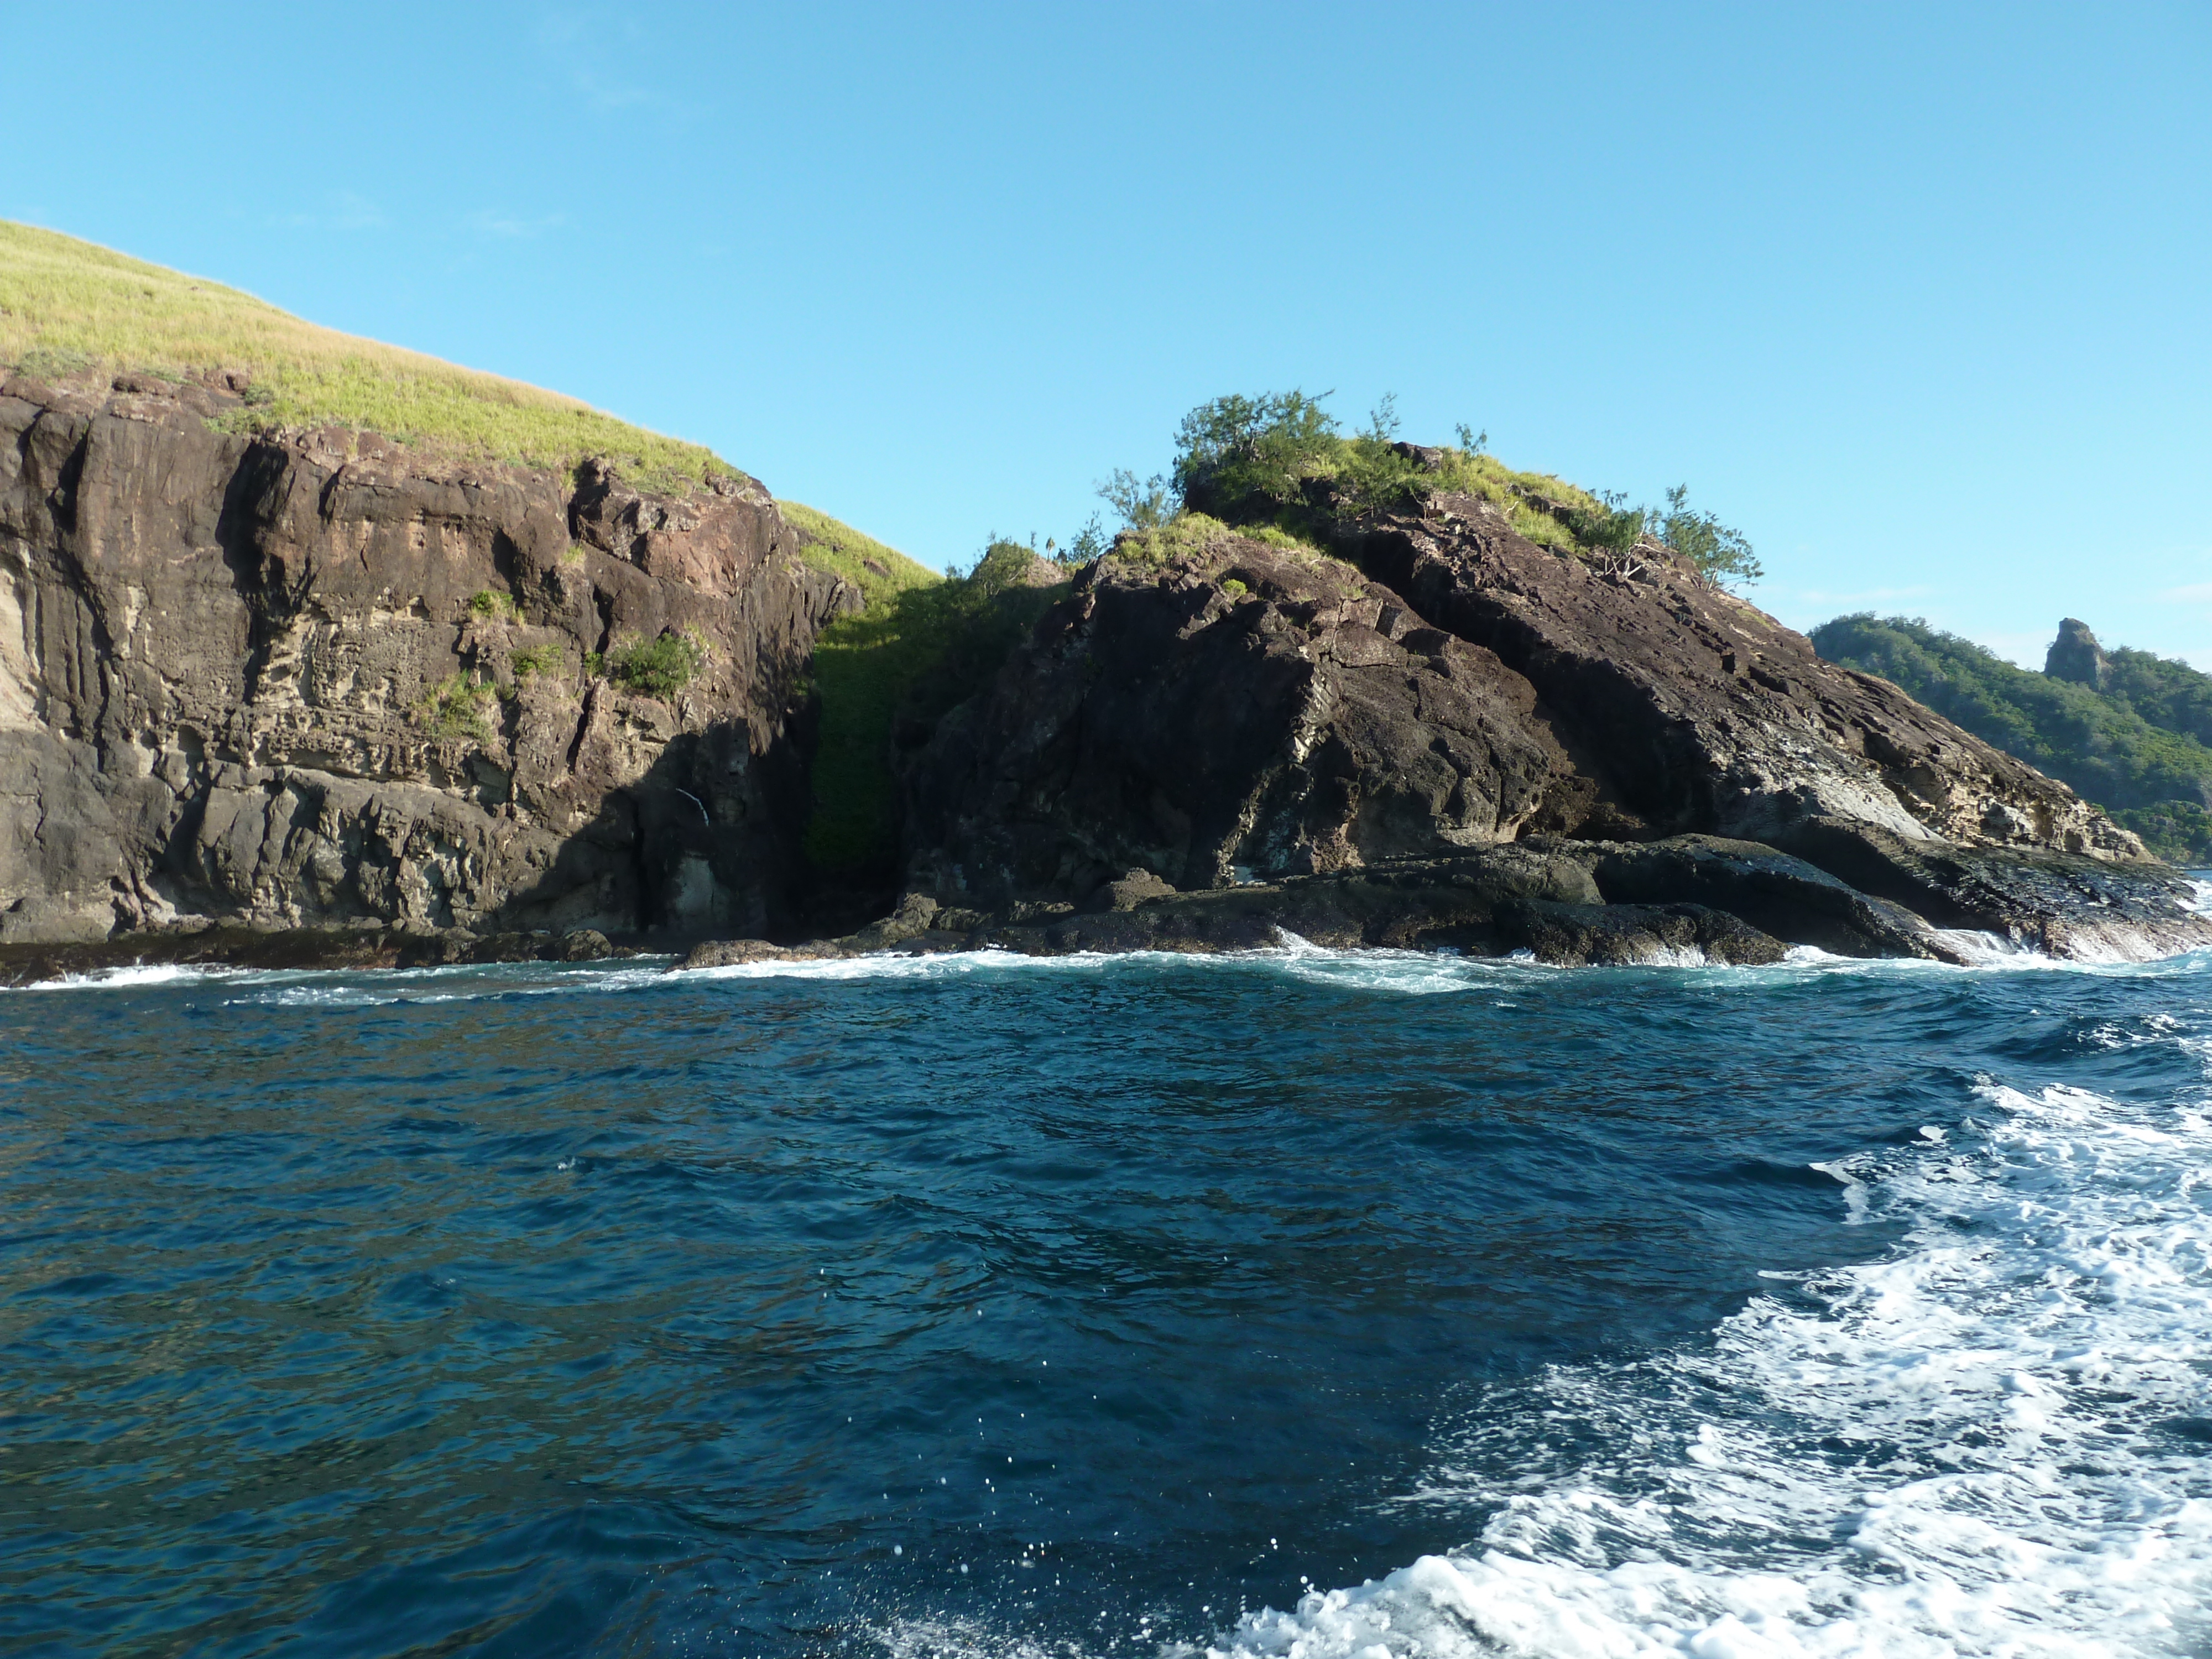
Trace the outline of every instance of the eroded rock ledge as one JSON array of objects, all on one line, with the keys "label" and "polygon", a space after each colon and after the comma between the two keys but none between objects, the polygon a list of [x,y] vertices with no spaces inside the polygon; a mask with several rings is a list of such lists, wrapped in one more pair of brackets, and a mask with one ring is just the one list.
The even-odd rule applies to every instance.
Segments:
[{"label": "eroded rock ledge", "polygon": [[1803,860],[1757,842],[1691,835],[1640,844],[1544,837],[1460,854],[1182,895],[1141,870],[1103,886],[1085,906],[1024,901],[991,913],[943,905],[927,894],[908,894],[895,914],[848,937],[788,946],[744,939],[702,944],[690,953],[685,967],[827,959],[890,951],[916,954],[1000,949],[1035,956],[1159,951],[1206,952],[1273,948],[1291,937],[1321,946],[1447,950],[1494,957],[1522,951],[1563,966],[1700,961],[1748,966],[1778,962],[1796,945],[1852,957],[1912,957],[1960,964],[1985,959],[1995,945],[2092,961],[2146,960],[2212,943],[2212,927],[2193,909],[2194,888],[2178,874],[2061,854],[1950,853],[1933,862],[1899,847],[1887,870],[1897,891],[1942,895],[1949,925],[1938,926],[1905,903],[1863,891]]}]

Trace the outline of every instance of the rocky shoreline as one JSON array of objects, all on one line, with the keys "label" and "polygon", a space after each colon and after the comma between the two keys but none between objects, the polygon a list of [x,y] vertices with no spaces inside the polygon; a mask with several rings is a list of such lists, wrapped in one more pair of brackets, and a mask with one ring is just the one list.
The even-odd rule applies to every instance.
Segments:
[{"label": "rocky shoreline", "polygon": [[635,942],[614,943],[596,930],[477,934],[460,929],[362,927],[256,927],[218,924],[123,933],[105,939],[43,944],[0,943],[0,988],[19,988],[139,967],[208,967],[283,971],[419,969],[465,964],[530,962],[581,963],[639,957],[649,951]]},{"label": "rocky shoreline", "polygon": [[1552,837],[1443,859],[1405,860],[1346,872],[1180,895],[1143,871],[1108,884],[1085,907],[1033,903],[987,915],[910,893],[893,915],[845,937],[783,945],[759,939],[708,941],[691,949],[684,967],[995,950],[1038,956],[1158,951],[1202,953],[1278,947],[1290,936],[1321,947],[1439,950],[1480,957],[1524,954],[1553,965],[1770,964],[1799,945],[1853,958],[1915,958],[1964,965],[2008,949],[2084,961],[2145,961],[2203,946],[2212,936],[2191,881],[2172,872],[2120,871],[2079,856],[1983,859],[1947,869],[1919,868],[1928,908],[1948,911],[1951,925],[1938,925],[1901,902],[1866,893],[1802,860],[1758,843],[1693,835],[1651,843],[1586,842]]},{"label": "rocky shoreline", "polygon": [[1279,948],[1291,939],[1324,948],[1425,950],[1472,956],[1525,956],[1552,965],[1771,964],[1801,945],[1843,957],[1976,963],[2008,949],[2090,962],[2148,960],[2203,946],[2209,931],[2191,882],[2175,872],[2121,870],[2080,857],[1998,858],[1919,874],[1946,898],[1954,926],[1938,926],[1904,903],[1862,891],[1803,860],[1758,843],[1695,835],[1647,843],[1576,842],[1552,836],[1444,859],[1402,860],[1352,872],[1184,894],[1141,870],[1105,885],[1083,907],[1044,901],[984,913],[909,893],[890,915],[844,936],[791,940],[610,938],[594,929],[476,933],[463,929],[204,927],[117,935],[106,940],[41,945],[0,945],[0,986],[21,986],[130,966],[192,965],[269,969],[413,969],[522,962],[576,963],[650,957],[684,969],[996,951],[1036,957],[1161,951],[1201,954]]}]

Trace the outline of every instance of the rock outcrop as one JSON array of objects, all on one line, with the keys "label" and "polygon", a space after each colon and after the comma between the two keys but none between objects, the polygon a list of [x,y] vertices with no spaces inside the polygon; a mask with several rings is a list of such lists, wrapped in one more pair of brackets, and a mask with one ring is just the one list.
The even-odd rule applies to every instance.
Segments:
[{"label": "rock outcrop", "polygon": [[2100,692],[2106,689],[2112,667],[2092,629],[2081,620],[2069,617],[2062,619],[2057,634],[2047,652],[2044,672],[2049,677],[2078,684]]},{"label": "rock outcrop", "polygon": [[[586,465],[572,479],[516,467],[436,465],[375,436],[336,429],[243,438],[214,425],[240,404],[234,385],[133,380],[54,386],[16,377],[0,385],[0,942],[76,940],[218,921],[257,927],[631,932],[654,926],[761,933],[781,921],[807,805],[805,672],[818,628],[858,595],[799,561],[796,539],[763,489],[741,476],[668,498],[636,491],[605,466]],[[610,673],[632,648],[662,640],[674,671],[654,676]]]},{"label": "rock outcrop", "polygon": [[[1627,553],[1573,557],[1528,543],[1479,498],[1432,495],[1416,513],[1368,518],[1341,533],[1334,556],[1229,535],[1158,568],[1108,558],[1087,568],[988,691],[947,719],[907,779],[910,890],[994,919],[975,939],[1023,948],[1216,947],[1269,922],[1315,939],[1529,950],[1559,961],[1655,959],[1693,948],[1719,960],[1759,961],[1792,943],[1849,954],[1961,957],[1975,933],[2056,955],[2142,957],[2212,943],[2189,885],[2072,792],[1952,725],[1885,681],[1823,663],[1807,641],[1647,544]],[[1534,850],[1583,872],[1589,892],[1503,890],[1509,855]]]},{"label": "rock outcrop", "polygon": [[1510,842],[1528,832],[1569,829],[1587,816],[1588,787],[1551,731],[1530,684],[1486,650],[1427,625],[1401,599],[1350,566],[1234,539],[1160,573],[1110,566],[1091,572],[1006,666],[992,692],[948,715],[911,779],[907,827],[922,884],[994,904],[1038,893],[1077,898],[1139,866],[1177,889],[1214,887]]},{"label": "rock outcrop", "polygon": [[1432,623],[1486,647],[1527,678],[1571,730],[1600,797],[1647,833],[1705,832],[1768,842],[1784,841],[1810,819],[1870,825],[1911,841],[2057,850],[2110,860],[2142,860],[2141,844],[2067,789],[1927,709],[1888,682],[1823,662],[1806,638],[1723,591],[1705,586],[1656,546],[1602,562],[1556,554],[1516,536],[1490,504],[1469,496],[1436,495],[1422,517],[1387,517],[1362,525],[1344,538],[1343,552],[1398,589]]}]

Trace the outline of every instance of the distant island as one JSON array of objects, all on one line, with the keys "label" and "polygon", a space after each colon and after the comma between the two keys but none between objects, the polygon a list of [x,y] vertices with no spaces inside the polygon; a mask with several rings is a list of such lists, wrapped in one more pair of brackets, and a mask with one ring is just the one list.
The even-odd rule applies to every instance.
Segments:
[{"label": "distant island", "polygon": [[1862,613],[1835,618],[1809,635],[1823,659],[1885,678],[1975,735],[2069,785],[2170,861],[2198,868],[2212,865],[2212,676],[2181,662],[2126,648],[2106,652],[2082,621],[2064,619],[2040,673],[2022,670],[1972,641],[1931,628],[1924,621]]}]

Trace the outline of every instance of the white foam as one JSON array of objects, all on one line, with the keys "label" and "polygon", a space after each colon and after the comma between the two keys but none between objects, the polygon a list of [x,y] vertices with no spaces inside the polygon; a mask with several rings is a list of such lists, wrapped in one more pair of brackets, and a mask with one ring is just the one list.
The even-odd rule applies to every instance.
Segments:
[{"label": "white foam", "polygon": [[225,1006],[341,1009],[465,1003],[489,999],[623,992],[665,982],[666,961],[643,967],[630,958],[619,966],[562,966],[542,963],[465,964],[402,969],[338,970],[295,970],[253,975],[249,988],[228,999]]},{"label": "white foam", "polygon": [[1972,960],[1960,965],[1925,959],[1846,957],[1809,946],[1791,947],[1779,963],[1750,967],[1714,963],[1695,947],[1669,951],[1659,958],[1632,965],[1566,969],[1540,963],[1526,950],[1499,957],[1465,956],[1446,951],[1320,946],[1284,930],[1276,946],[1223,952],[1134,951],[1123,953],[1079,952],[1039,957],[1000,949],[927,955],[879,954],[810,960],[770,960],[674,971],[689,982],[779,979],[951,981],[980,973],[1095,974],[1117,968],[1280,973],[1307,982],[1417,995],[1483,989],[1564,974],[1696,975],[1705,983],[1765,984],[1778,976],[1956,974],[2022,971],[2129,975],[2203,972],[2212,966],[2212,951],[2143,961],[2118,957],[2096,962],[2051,957],[1983,933],[1943,936]]},{"label": "white foam", "polygon": [[53,980],[36,981],[16,988],[30,991],[136,988],[207,981],[236,976],[246,971],[217,964],[130,964],[92,970],[82,974],[65,974]]},{"label": "white foam", "polygon": [[1326,948],[1284,931],[1278,946],[1218,952],[1138,951],[1114,953],[1081,951],[1041,957],[1000,950],[908,956],[884,954],[811,960],[769,960],[678,971],[687,981],[797,979],[823,981],[894,980],[951,981],[978,975],[1095,975],[1102,972],[1171,969],[1246,973],[1282,973],[1304,981],[1352,988],[1373,988],[1420,994],[1466,990],[1494,984],[1507,972],[1524,979],[1534,963],[1410,950]]},{"label": "white foam", "polygon": [[2166,1425],[2212,1415],[2212,1127],[2200,1112],[2135,1110],[2083,1092],[2051,1089],[2034,1097],[1988,1085],[1986,1120],[1886,1156],[1819,1166],[1844,1182],[1851,1211],[1905,1224],[1905,1243],[1885,1261],[1803,1279],[1804,1298],[1759,1298],[1719,1328],[1712,1349],[1624,1365],[1561,1368],[1471,1413],[1409,1504],[1483,1506],[1492,1516],[1474,1544],[1370,1582],[1249,1616],[1207,1650],[1218,1659],[1474,1659],[1477,1655],[1613,1656],[1686,1654],[1734,1659],[2149,1654],[2194,1650],[2212,1601],[2212,1456]]},{"label": "white foam", "polygon": [[1096,973],[1116,968],[1279,972],[1307,982],[1415,996],[1491,988],[1564,973],[1695,974],[1705,983],[1759,985],[1777,975],[2039,971],[2114,974],[2201,973],[2212,967],[2212,951],[2141,962],[2118,957],[2096,963],[2049,957],[1981,933],[1944,935],[1973,960],[1962,966],[1923,960],[1838,957],[1814,947],[1792,947],[1779,964],[1746,968],[1712,963],[1693,948],[1632,966],[1568,969],[1541,963],[1525,950],[1503,957],[1462,956],[1449,951],[1322,947],[1285,932],[1275,947],[1214,953],[1146,951],[1033,957],[1001,950],[911,956],[890,953],[815,960],[773,960],[686,970],[665,957],[589,964],[506,963],[374,969],[247,969],[216,964],[141,964],[73,974],[14,988],[45,991],[136,988],[220,980],[254,991],[246,1000],[276,1006],[368,1006],[521,994],[550,995],[628,990],[675,980],[691,983],[773,979],[952,981],[979,973]]}]

